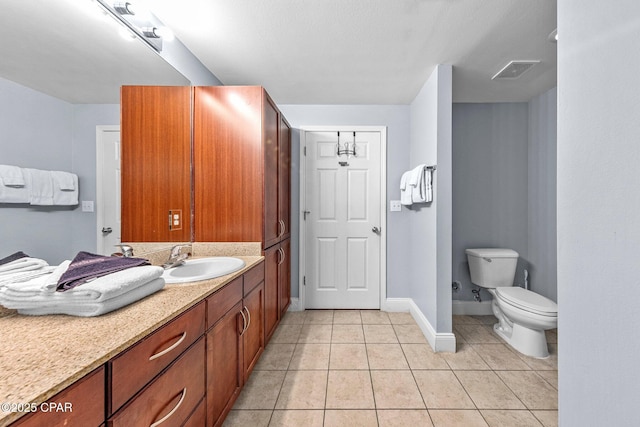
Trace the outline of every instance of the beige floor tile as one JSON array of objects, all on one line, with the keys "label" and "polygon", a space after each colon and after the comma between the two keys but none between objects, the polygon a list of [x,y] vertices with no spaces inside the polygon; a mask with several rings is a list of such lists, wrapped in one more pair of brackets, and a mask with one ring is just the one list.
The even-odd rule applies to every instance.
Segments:
[{"label": "beige floor tile", "polygon": [[[461,383],[475,404],[478,409],[526,409],[522,402],[518,398],[493,371],[456,371],[455,373]],[[520,372],[528,372],[526,371],[517,371]]]},{"label": "beige floor tile", "polygon": [[295,350],[289,366],[289,370],[327,370],[329,366],[330,344],[321,344],[299,343],[295,346]]},{"label": "beige floor tile", "polygon": [[442,354],[434,352],[429,344],[403,344],[401,345],[408,363],[412,370],[435,369],[450,369]]},{"label": "beige floor tile", "polygon": [[361,313],[362,323],[365,324],[391,324],[388,314],[385,312],[377,310],[361,310],[360,315]]},{"label": "beige floor tile", "polygon": [[474,404],[452,371],[448,370],[429,370],[427,371],[413,371],[414,376],[425,403],[428,409],[438,408],[447,409],[475,409]]},{"label": "beige floor tile", "polygon": [[274,409],[324,409],[326,395],[327,377],[328,371],[288,371],[283,383],[281,390]]},{"label": "beige floor tile", "polygon": [[333,320],[334,310],[308,310],[305,319],[305,324],[332,324]]},{"label": "beige floor tile", "polygon": [[490,427],[542,427],[542,425],[530,411],[526,410],[482,410],[481,413]]},{"label": "beige floor tile", "polygon": [[429,412],[435,427],[488,427],[488,425],[478,410],[429,410]]},{"label": "beige floor tile", "polygon": [[244,427],[248,426],[257,427],[268,427],[272,412],[271,410],[231,410],[223,424],[223,427]]},{"label": "beige floor tile", "polygon": [[[274,410],[269,427],[323,427],[324,412],[323,410]],[[252,427],[252,424],[246,424],[241,427]]]},{"label": "beige floor tile", "polygon": [[557,329],[550,329],[552,330],[547,330],[545,331],[547,342],[550,343],[556,344],[558,341]]},{"label": "beige floor tile", "polygon": [[287,370],[296,346],[295,344],[286,344],[272,343],[272,342],[267,345],[264,352],[260,358],[254,369],[257,370]]},{"label": "beige floor tile", "polygon": [[281,389],[287,371],[253,371],[248,381],[244,386],[234,406],[234,409],[274,409],[275,404]]},{"label": "beige floor tile", "polygon": [[493,315],[475,315],[470,317],[478,320],[481,324],[486,325],[490,325],[492,326],[498,322],[497,318]]},{"label": "beige floor tile", "polygon": [[400,344],[368,344],[366,345],[369,364],[370,369],[374,370],[409,369],[409,367]]},{"label": "beige floor tile", "polygon": [[558,411],[546,411],[536,410],[532,412],[542,424],[545,427],[558,427]]},{"label": "beige floor tile", "polygon": [[346,369],[351,370],[368,370],[369,366],[365,344],[332,344],[331,347],[330,362],[329,369],[334,370]]},{"label": "beige floor tile", "polygon": [[331,343],[332,328],[332,324],[306,324],[302,326],[299,336],[298,342],[305,343]]},{"label": "beige floor tile", "polygon": [[374,410],[327,410],[325,413],[324,427],[368,427],[377,426],[376,411]]},{"label": "beige floor tile", "polygon": [[364,334],[362,325],[358,324],[334,324],[333,327],[331,341],[333,343],[364,343]]},{"label": "beige floor tile", "polygon": [[333,324],[362,324],[362,319],[359,310],[334,310]]},{"label": "beige floor tile", "polygon": [[452,370],[490,370],[489,366],[485,363],[471,345],[466,343],[457,341],[457,351],[454,353],[441,353],[442,357],[444,358]]},{"label": "beige floor tile", "polygon": [[307,311],[287,311],[281,320],[281,325],[290,324],[303,324],[306,316]]},{"label": "beige floor tile", "polygon": [[373,385],[376,408],[381,409],[424,409],[425,406],[411,371],[395,370],[391,371],[370,371]]},{"label": "beige floor tile", "polygon": [[553,344],[549,343],[548,345],[549,357],[542,359],[535,358],[531,357],[518,353],[518,356],[522,358],[522,360],[534,370],[538,371],[545,370],[558,370],[557,344]]},{"label": "beige floor tile", "polygon": [[400,343],[428,343],[422,331],[417,324],[408,325],[393,325],[393,328]]},{"label": "beige floor tile", "polygon": [[270,343],[297,343],[303,325],[299,324],[285,324],[283,325],[279,325],[271,338]]},{"label": "beige floor tile", "polygon": [[453,315],[452,318],[453,325],[456,326],[464,324],[474,324],[478,325],[483,324],[481,320],[475,317],[467,315]]},{"label": "beige floor tile", "polygon": [[377,411],[379,427],[406,427],[410,426],[417,427],[432,427],[433,425],[427,410],[379,410]]},{"label": "beige floor tile", "polygon": [[557,390],[558,388],[558,371],[548,371],[544,370],[546,371],[537,371],[535,372],[547,381],[547,382]]},{"label": "beige floor tile", "polygon": [[556,389],[554,388],[541,377],[534,372],[530,371],[497,371],[496,373],[529,409],[547,409],[556,410],[558,407],[558,394]]},{"label": "beige floor tile", "polygon": [[480,324],[462,324],[454,326],[454,332],[456,336],[460,335],[466,343],[501,343],[500,339],[492,332],[490,327]]},{"label": "beige floor tile", "polygon": [[326,405],[326,409],[375,409],[375,406],[370,375],[368,371],[329,371],[328,379]]},{"label": "beige floor tile", "polygon": [[392,325],[379,325],[365,324],[363,326],[365,338],[365,343],[399,343]]},{"label": "beige floor tile", "polygon": [[416,324],[416,322],[411,314],[407,312],[388,312],[387,314],[391,323],[395,325],[412,325]]},{"label": "beige floor tile", "polygon": [[489,366],[492,370],[531,370],[531,368],[509,347],[505,344],[471,344],[472,347]]}]

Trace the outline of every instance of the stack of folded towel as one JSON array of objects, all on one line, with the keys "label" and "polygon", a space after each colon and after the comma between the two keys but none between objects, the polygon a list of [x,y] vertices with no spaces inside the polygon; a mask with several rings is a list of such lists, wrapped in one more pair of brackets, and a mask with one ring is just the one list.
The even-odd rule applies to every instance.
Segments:
[{"label": "stack of folded towel", "polygon": [[[72,261],[65,261],[56,267],[46,267],[46,273],[24,280],[6,280],[0,283],[0,305],[12,309],[17,309],[20,314],[32,315],[63,314],[86,317],[104,314],[130,304],[164,288],[165,282],[161,277],[163,268],[149,265],[147,260],[136,258],[105,257],[81,251]],[[34,258],[22,257],[4,265],[0,264],[0,269],[21,260]]]}]

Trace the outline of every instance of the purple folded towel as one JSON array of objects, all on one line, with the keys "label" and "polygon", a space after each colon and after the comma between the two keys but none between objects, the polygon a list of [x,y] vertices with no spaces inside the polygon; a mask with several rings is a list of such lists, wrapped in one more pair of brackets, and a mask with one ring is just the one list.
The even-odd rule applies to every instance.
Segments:
[{"label": "purple folded towel", "polygon": [[103,256],[81,251],[76,256],[71,262],[68,268],[61,276],[57,284],[56,291],[63,292],[85,283],[96,278],[119,271],[134,267],[150,264],[148,260],[140,258]]},{"label": "purple folded towel", "polygon": [[0,259],[0,265],[8,264],[9,263],[22,258],[28,257],[30,256],[21,251],[18,251],[4,258]]}]

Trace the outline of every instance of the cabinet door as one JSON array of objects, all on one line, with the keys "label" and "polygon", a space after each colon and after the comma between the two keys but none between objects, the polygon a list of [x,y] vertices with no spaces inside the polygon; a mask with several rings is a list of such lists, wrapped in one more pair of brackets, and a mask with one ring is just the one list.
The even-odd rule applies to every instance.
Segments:
[{"label": "cabinet door", "polygon": [[278,166],[279,154],[278,141],[279,121],[278,110],[265,92],[264,96],[263,119],[263,147],[265,159],[264,182],[264,244],[263,248],[267,248],[278,242],[283,232],[282,227],[279,221],[278,194],[278,179],[279,175]]},{"label": "cabinet door", "polygon": [[279,300],[278,293],[279,289],[278,280],[278,273],[280,260],[282,255],[279,249],[279,245],[275,245],[264,251],[265,261],[265,314],[264,318],[265,342],[268,342],[278,323],[279,317]]},{"label": "cabinet door", "polygon": [[243,307],[240,301],[220,319],[206,335],[206,343],[207,355],[206,359],[207,373],[206,383],[207,387],[206,397],[207,401],[207,426],[221,425],[226,415],[231,409],[239,393],[243,383],[243,371],[242,367],[243,355],[241,332],[244,325],[240,313]]},{"label": "cabinet door", "polygon": [[282,261],[279,266],[278,271],[279,302],[280,319],[282,317],[288,308],[290,303],[291,284],[290,273],[291,260],[290,239],[285,239],[280,245],[282,256]]},{"label": "cabinet door", "polygon": [[[121,238],[122,242],[182,242],[191,240],[190,224],[191,210],[191,88],[185,87],[124,86],[121,91]],[[169,221],[170,211],[175,215],[179,215],[177,224]]]},{"label": "cabinet door", "polygon": [[246,381],[258,360],[264,349],[264,283],[261,283],[245,296],[243,301],[244,305],[244,309],[247,316],[248,325],[243,335],[244,379]]},{"label": "cabinet door", "polygon": [[281,236],[282,241],[290,237],[290,191],[291,183],[290,174],[291,152],[291,144],[290,127],[282,115],[280,117],[279,146],[278,175],[278,200],[279,218],[282,222],[283,232]]}]

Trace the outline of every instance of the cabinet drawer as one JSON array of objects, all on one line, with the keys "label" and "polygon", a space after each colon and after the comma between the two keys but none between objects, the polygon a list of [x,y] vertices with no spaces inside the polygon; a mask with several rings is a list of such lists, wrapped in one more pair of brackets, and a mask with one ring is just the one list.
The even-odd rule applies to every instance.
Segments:
[{"label": "cabinet drawer", "polygon": [[260,262],[260,264],[254,267],[248,271],[244,274],[244,296],[248,295],[257,285],[264,281],[265,273],[265,269],[264,262]]},{"label": "cabinet drawer", "polygon": [[200,303],[136,344],[132,347],[110,361],[110,387],[111,393],[109,414],[115,412],[152,379],[204,333],[205,320],[205,303]]},{"label": "cabinet drawer", "polygon": [[167,426],[177,426],[182,425],[202,399],[205,393],[204,379],[203,375],[205,359],[205,341],[203,337],[197,342],[160,376],[151,383],[128,404],[108,421],[108,427],[134,427],[141,426],[148,427],[164,419],[163,424]]},{"label": "cabinet drawer", "polygon": [[100,367],[44,403],[38,406],[38,412],[25,416],[10,426],[15,427],[37,427],[46,426],[51,427],[74,426],[100,427],[104,420],[105,396],[105,367]]},{"label": "cabinet drawer", "polygon": [[224,314],[241,300],[243,295],[243,277],[239,277],[223,287],[207,298],[207,329],[213,326]]},{"label": "cabinet drawer", "polygon": [[206,412],[205,399],[203,398],[198,405],[196,409],[182,427],[200,427],[205,426],[206,416]]}]

